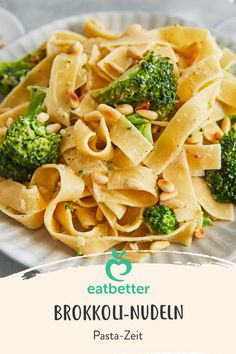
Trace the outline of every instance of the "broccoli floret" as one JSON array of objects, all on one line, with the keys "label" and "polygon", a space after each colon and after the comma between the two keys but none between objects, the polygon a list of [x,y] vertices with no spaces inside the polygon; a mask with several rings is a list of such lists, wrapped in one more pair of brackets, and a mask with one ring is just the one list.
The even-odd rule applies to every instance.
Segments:
[{"label": "broccoli floret", "polygon": [[37,115],[44,111],[45,90],[37,87],[31,87],[31,100],[27,114],[21,116],[14,122],[10,126],[7,131],[5,138],[0,144],[0,177],[9,178],[19,182],[24,182],[29,180],[36,169],[40,166],[47,163],[52,163],[57,160],[59,147],[61,136],[59,133],[54,133],[47,136],[46,129],[48,122],[44,123],[40,123],[37,119]]},{"label": "broccoli floret", "polygon": [[169,118],[174,114],[178,100],[176,85],[176,81],[173,70],[173,65],[170,59],[166,57],[161,57],[156,54],[155,51],[151,51],[146,56],[144,60],[137,65],[128,70],[126,73],[109,85],[107,88],[99,90],[92,95],[99,98],[101,103],[104,103],[113,106],[125,103],[130,104],[135,108],[145,102],[149,102],[150,106],[150,109],[159,111],[163,118]]},{"label": "broccoli floret", "polygon": [[152,132],[151,129],[151,125],[150,121],[147,120],[142,118],[139,114],[135,113],[127,116],[126,117],[142,134],[152,145],[153,141]]},{"label": "broccoli floret", "polygon": [[212,195],[215,200],[222,203],[227,203],[229,202],[236,203],[236,131],[232,128],[229,133],[224,135],[221,141],[221,147],[222,151],[221,160],[221,170],[210,170],[206,171],[206,180],[211,190]]},{"label": "broccoli floret", "polygon": [[25,56],[19,60],[15,62],[0,62],[0,94],[3,98],[8,95],[15,86],[17,86],[21,79],[41,61],[46,55],[46,49],[42,46],[36,51]]},{"label": "broccoli floret", "polygon": [[172,233],[175,229],[177,224],[176,216],[174,212],[172,210],[165,206],[161,205],[155,205],[146,209],[145,210],[143,214],[143,218],[146,224],[151,231],[156,233],[168,234]]}]

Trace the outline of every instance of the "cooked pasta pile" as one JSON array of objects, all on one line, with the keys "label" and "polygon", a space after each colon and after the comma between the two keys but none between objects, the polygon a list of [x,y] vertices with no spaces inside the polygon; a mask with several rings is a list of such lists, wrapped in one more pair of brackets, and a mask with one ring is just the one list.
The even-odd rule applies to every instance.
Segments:
[{"label": "cooked pasta pile", "polygon": [[[206,215],[212,219],[234,221],[233,203],[220,203],[213,198],[205,177],[206,170],[217,170],[221,168],[221,138],[230,131],[233,122],[228,118],[236,113],[236,78],[228,71],[236,62],[236,55],[228,49],[221,49],[207,29],[184,27],[176,25],[147,31],[139,25],[132,25],[119,35],[108,31],[95,19],[85,21],[83,35],[67,31],[55,31],[46,43],[46,55],[19,83],[4,99],[0,107],[0,132],[3,140],[14,122],[27,113],[30,99],[29,86],[36,86],[44,89],[46,93],[43,111],[36,115],[39,123],[49,120],[46,129],[48,135],[58,133],[61,137],[57,161],[37,167],[27,181],[1,177],[0,188],[0,210],[32,230],[44,225],[54,239],[59,240],[80,254],[87,254],[103,252],[116,245],[125,249],[140,250],[144,249],[157,250],[163,249],[174,243],[190,246],[193,237],[199,238],[204,237],[203,220]],[[145,89],[147,82],[150,87]]]}]

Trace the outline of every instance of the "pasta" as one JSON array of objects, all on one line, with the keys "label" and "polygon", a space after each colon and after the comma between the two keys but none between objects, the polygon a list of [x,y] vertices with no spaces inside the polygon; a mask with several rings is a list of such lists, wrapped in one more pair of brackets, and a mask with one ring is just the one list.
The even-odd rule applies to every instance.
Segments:
[{"label": "pasta", "polygon": [[[220,171],[222,167],[222,147],[221,140],[236,124],[232,121],[222,119],[236,113],[236,79],[229,71],[236,62],[236,54],[226,48],[221,49],[207,29],[187,27],[176,25],[146,31],[139,25],[133,25],[120,34],[109,31],[96,19],[87,19],[84,25],[84,35],[62,30],[54,32],[46,43],[46,57],[33,68],[3,100],[0,106],[0,211],[27,227],[33,229],[45,226],[52,237],[76,251],[78,255],[102,252],[118,245],[125,250],[154,250],[160,241],[160,249],[175,243],[190,246],[194,236],[203,235],[204,217],[230,221],[234,220],[233,202],[221,203],[215,200],[206,177],[208,171]],[[25,117],[30,120],[30,132],[32,140],[46,136],[50,140],[55,136],[59,137],[57,157],[44,159],[42,163],[37,160],[34,170],[29,169],[26,157],[20,162],[20,151],[8,157],[7,165],[5,159],[7,153],[4,149],[13,125]],[[168,230],[161,213],[166,213],[172,225]],[[28,144],[19,133],[19,151]],[[32,85],[38,93],[36,101],[32,101]],[[21,170],[29,172],[26,178],[18,177]],[[13,158],[17,158],[16,169],[12,172]],[[30,153],[33,161],[35,152],[33,143]],[[142,260],[139,256],[132,256],[132,260]],[[165,80],[170,80],[166,89]],[[42,99],[40,110],[38,103]],[[1,167],[5,163],[5,172]]]}]

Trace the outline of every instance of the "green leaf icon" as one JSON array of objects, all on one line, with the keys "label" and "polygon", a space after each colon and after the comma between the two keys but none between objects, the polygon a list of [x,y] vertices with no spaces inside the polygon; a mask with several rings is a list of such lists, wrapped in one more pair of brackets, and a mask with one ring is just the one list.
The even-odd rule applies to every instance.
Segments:
[{"label": "green leaf icon", "polygon": [[126,259],[122,259],[122,258],[126,253],[126,251],[122,251],[119,256],[118,252],[114,249],[112,249],[112,254],[114,258],[111,259],[107,261],[105,268],[107,276],[111,279],[111,280],[121,282],[125,280],[123,279],[119,279],[115,277],[112,273],[112,266],[114,265],[118,266],[123,265],[125,265],[126,269],[123,273],[120,274],[120,276],[124,276],[131,272],[131,268],[132,270],[132,265],[130,261]]}]

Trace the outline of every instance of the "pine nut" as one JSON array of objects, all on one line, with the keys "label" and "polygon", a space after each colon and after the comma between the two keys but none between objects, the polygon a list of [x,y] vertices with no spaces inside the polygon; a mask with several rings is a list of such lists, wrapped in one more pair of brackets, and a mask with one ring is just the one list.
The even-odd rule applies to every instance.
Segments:
[{"label": "pine nut", "polygon": [[175,191],[175,187],[174,184],[165,179],[159,179],[157,183],[159,188],[163,191],[169,193],[173,192]]},{"label": "pine nut", "polygon": [[129,245],[130,249],[134,251],[138,251],[139,249],[138,244],[136,243],[130,243]]},{"label": "pine nut", "polygon": [[61,124],[57,123],[53,123],[55,124],[51,124],[46,127],[46,133],[49,135],[53,133],[55,133],[61,130]]},{"label": "pine nut", "polygon": [[85,122],[86,121],[93,122],[97,122],[101,120],[102,116],[102,114],[98,111],[93,111],[88,113],[86,113],[83,117]]},{"label": "pine nut", "polygon": [[203,136],[201,132],[195,132],[191,134],[192,135],[188,137],[186,141],[189,144],[202,144],[203,140]]},{"label": "pine nut", "polygon": [[108,180],[108,178],[104,173],[98,172],[94,172],[93,174],[93,178],[96,183],[99,184],[107,184]]},{"label": "pine nut", "polygon": [[139,60],[138,61],[143,59],[143,57],[138,51],[135,47],[129,47],[127,50],[127,55],[133,59],[135,60]]},{"label": "pine nut", "polygon": [[79,52],[81,48],[81,45],[77,42],[76,42],[70,46],[67,51],[68,54],[75,54]]},{"label": "pine nut", "polygon": [[125,70],[120,65],[115,62],[108,62],[107,64],[114,70],[119,74],[121,75],[124,74]]},{"label": "pine nut", "polygon": [[153,242],[150,246],[150,250],[153,251],[158,251],[156,250],[160,251],[170,246],[170,242],[168,241],[162,240],[164,241],[157,241]]},{"label": "pine nut", "polygon": [[98,222],[99,220],[99,222],[103,221],[104,217],[104,216],[99,206],[98,205],[95,216]]},{"label": "pine nut", "polygon": [[145,110],[140,109],[142,110],[137,110],[136,113],[137,113],[144,118],[148,119],[149,120],[156,120],[158,117],[158,113],[154,111],[148,110],[149,109]]},{"label": "pine nut", "polygon": [[132,106],[128,104],[120,104],[122,105],[118,105],[116,108],[121,114],[126,116],[132,114],[133,112],[134,111]]},{"label": "pine nut", "polygon": [[66,135],[66,130],[65,129],[62,129],[61,128],[60,133],[64,138]]},{"label": "pine nut", "polygon": [[176,197],[178,194],[177,190],[174,190],[176,191],[170,193],[164,192],[163,191],[160,195],[160,201],[166,201]]},{"label": "pine nut", "polygon": [[11,117],[9,117],[6,122],[7,127],[9,128],[10,126],[14,121]]},{"label": "pine nut", "polygon": [[47,113],[41,112],[41,113],[37,115],[37,118],[38,122],[43,123],[49,120],[49,115]]},{"label": "pine nut", "polygon": [[118,121],[121,117],[122,116],[120,112],[112,107],[109,106],[105,104],[100,104],[98,107],[98,111],[102,113],[105,117],[106,118],[108,119],[111,124],[113,124]]},{"label": "pine nut", "polygon": [[226,117],[225,117],[222,122],[221,124],[221,128],[224,133],[227,134],[230,130],[231,126],[231,122],[230,118]]},{"label": "pine nut", "polygon": [[26,207],[26,204],[24,199],[21,199],[20,202],[20,206],[21,210],[25,211]]},{"label": "pine nut", "polygon": [[7,131],[7,128],[5,127],[1,127],[0,130],[0,135],[1,137],[6,135]]},{"label": "pine nut", "polygon": [[79,105],[79,98],[75,92],[71,91],[67,93],[69,94],[68,95],[71,108],[74,109],[78,107]]},{"label": "pine nut", "polygon": [[204,237],[205,236],[205,232],[203,228],[198,228],[200,229],[196,229],[194,232],[194,237],[199,239]]},{"label": "pine nut", "polygon": [[175,198],[172,199],[160,202],[160,204],[168,207],[171,209],[178,209],[183,208],[185,207],[185,203],[179,199]]}]

